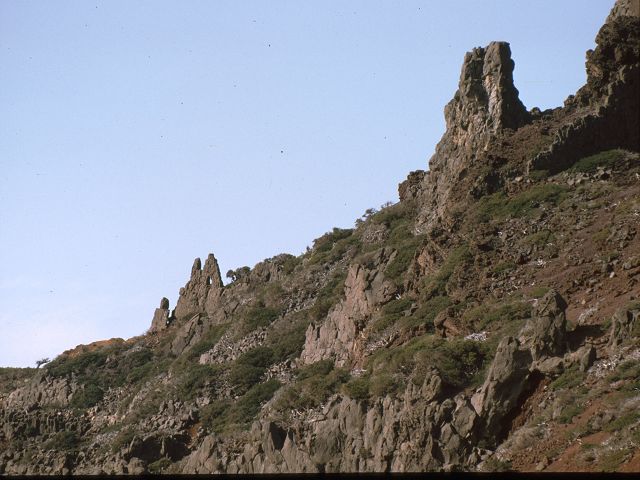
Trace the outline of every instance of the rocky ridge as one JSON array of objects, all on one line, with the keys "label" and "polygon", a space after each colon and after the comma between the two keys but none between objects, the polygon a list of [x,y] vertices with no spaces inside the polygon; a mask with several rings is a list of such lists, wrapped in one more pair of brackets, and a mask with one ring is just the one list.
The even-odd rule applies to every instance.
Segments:
[{"label": "rocky ridge", "polygon": [[494,42],[465,55],[458,90],[445,109],[447,127],[426,172],[413,172],[399,187],[400,203],[366,213],[353,229],[335,229],[317,240],[310,251],[299,257],[282,255],[227,273],[232,282],[224,286],[215,256],[196,260],[173,312],[163,297],[147,334],[124,341],[114,340],[76,347],[37,371],[0,371],[0,474],[335,472],[497,470],[638,470],[640,459],[640,419],[637,414],[640,367],[640,238],[637,234],[640,211],[640,132],[638,125],[640,54],[640,12],[636,1],[618,0],[587,56],[588,83],[559,108],[543,112],[523,107],[512,79],[514,65],[508,43]]}]

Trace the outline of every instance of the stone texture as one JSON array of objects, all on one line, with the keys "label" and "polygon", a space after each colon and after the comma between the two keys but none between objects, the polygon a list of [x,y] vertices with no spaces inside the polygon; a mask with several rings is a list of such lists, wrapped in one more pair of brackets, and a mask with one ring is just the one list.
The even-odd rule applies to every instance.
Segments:
[{"label": "stone texture", "polygon": [[160,303],[160,307],[155,310],[151,326],[149,330],[149,333],[162,331],[168,327],[169,323],[169,301],[167,298],[163,297]]},{"label": "stone texture", "polygon": [[617,310],[613,316],[609,338],[608,346],[611,350],[615,350],[626,341],[633,337],[634,331],[638,331],[638,322],[640,322],[640,304],[632,308],[625,308]]},{"label": "stone texture", "polygon": [[344,299],[333,309],[329,313],[325,321],[319,325],[311,324],[307,329],[304,349],[300,358],[302,362],[307,364],[334,357],[337,366],[344,366],[352,360],[362,355],[365,343],[356,341],[360,333],[366,325],[376,307],[391,300],[397,289],[391,281],[386,279],[383,272],[387,263],[393,260],[396,253],[389,249],[381,249],[373,259],[370,267],[359,264],[353,265],[349,268],[345,282]]}]

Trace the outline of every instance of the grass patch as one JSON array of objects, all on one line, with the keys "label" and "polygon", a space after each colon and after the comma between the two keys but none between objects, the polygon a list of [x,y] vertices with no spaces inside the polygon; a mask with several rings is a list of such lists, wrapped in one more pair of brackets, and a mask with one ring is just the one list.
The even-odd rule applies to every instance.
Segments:
[{"label": "grass patch", "polygon": [[640,412],[634,411],[625,414],[617,418],[603,428],[608,432],[616,432],[620,431],[624,428],[632,425],[636,423],[640,420]]},{"label": "grass patch", "polygon": [[541,204],[545,203],[553,205],[557,205],[566,197],[567,187],[560,185],[548,183],[534,185],[534,186],[511,197],[506,197],[503,192],[498,192],[481,198],[473,212],[476,223],[480,223],[508,218],[519,218],[531,215]]},{"label": "grass patch", "polygon": [[499,322],[511,322],[515,320],[522,320],[530,317],[531,313],[531,306],[528,302],[520,301],[515,301],[492,305],[482,305],[468,309],[463,313],[462,318],[464,324],[474,331],[483,330]]},{"label": "grass patch", "polygon": [[339,302],[343,295],[344,289],[344,284],[346,277],[346,272],[337,272],[331,279],[320,291],[313,306],[309,310],[309,316],[312,321],[319,321],[325,318],[331,308]]},{"label": "grass patch", "polygon": [[623,448],[623,449],[611,451],[604,454],[600,457],[600,460],[598,465],[601,470],[605,472],[616,472],[621,464],[632,454],[634,450],[630,448]]},{"label": "grass patch", "polygon": [[469,247],[466,243],[452,250],[436,274],[423,278],[421,288],[427,298],[435,296],[447,296],[446,286],[454,272],[458,268],[474,259]]},{"label": "grass patch", "polygon": [[154,474],[159,474],[161,473],[172,464],[172,460],[166,457],[162,458],[149,464],[148,467],[149,473]]},{"label": "grass patch", "polygon": [[583,404],[573,403],[564,408],[558,418],[558,421],[563,424],[568,424],[572,422],[573,418],[583,412],[585,408]]},{"label": "grass patch", "polygon": [[567,170],[571,172],[594,173],[600,168],[608,168],[613,167],[618,163],[624,159],[624,151],[617,149],[605,151],[581,159]]},{"label": "grass patch", "polygon": [[259,346],[244,353],[235,361],[229,373],[229,381],[241,392],[246,392],[259,382],[269,366],[273,364],[275,357],[273,349],[265,346]]},{"label": "grass patch", "polygon": [[475,377],[482,371],[490,357],[490,353],[487,347],[482,343],[458,339],[447,341],[441,338],[430,335],[425,335],[410,341],[402,346],[389,349],[380,349],[367,359],[367,366],[372,376],[384,374],[392,375],[399,374],[410,376],[415,384],[421,384],[432,367],[436,369],[445,383],[456,388],[462,388],[475,383]]},{"label": "grass patch", "polygon": [[62,431],[56,433],[53,437],[44,444],[44,448],[47,449],[67,451],[75,451],[81,443],[81,439],[79,435],[72,431]]},{"label": "grass patch", "polygon": [[259,304],[248,309],[243,316],[242,322],[241,334],[245,335],[259,328],[266,327],[270,325],[281,313],[281,310],[277,308],[269,308],[260,303]]},{"label": "grass patch", "polygon": [[341,385],[348,381],[349,375],[347,371],[343,369],[335,369],[333,360],[324,360],[302,367],[298,370],[295,383],[286,389],[276,402],[276,409],[284,413],[292,411],[316,407],[322,403],[331,395],[337,391]]},{"label": "grass patch", "polygon": [[177,384],[177,391],[180,398],[190,400],[196,398],[202,389],[206,386],[213,385],[223,371],[223,367],[219,365],[203,365],[197,364],[190,367],[180,379]]},{"label": "grass patch", "polygon": [[551,389],[555,390],[566,389],[573,389],[583,384],[585,377],[585,373],[580,371],[578,365],[573,365],[568,368],[557,378],[550,384]]}]

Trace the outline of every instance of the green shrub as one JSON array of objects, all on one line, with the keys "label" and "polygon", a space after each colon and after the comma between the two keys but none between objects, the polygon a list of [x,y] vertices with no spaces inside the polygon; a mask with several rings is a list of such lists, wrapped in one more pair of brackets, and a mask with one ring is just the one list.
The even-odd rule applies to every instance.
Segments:
[{"label": "green shrub", "polygon": [[227,412],[231,405],[231,401],[224,399],[218,399],[213,402],[200,409],[200,419],[203,425],[210,431],[220,433],[225,427],[227,423]]},{"label": "green shrub", "polygon": [[185,352],[186,358],[189,361],[197,361],[202,354],[213,348],[228,329],[230,324],[216,325],[210,328],[202,338],[200,341],[199,341]]},{"label": "green shrub", "polygon": [[242,333],[246,334],[259,328],[269,326],[281,313],[280,309],[268,308],[263,305],[258,305],[251,308],[244,314],[242,329]]},{"label": "green shrub", "polygon": [[628,447],[618,450],[614,450],[605,452],[599,459],[599,469],[605,472],[617,472],[621,464],[625,461],[634,453],[634,449]]},{"label": "green shrub", "polygon": [[577,387],[581,385],[584,381],[585,377],[585,373],[580,371],[577,365],[573,365],[568,368],[557,378],[552,382],[551,382],[550,386],[553,390],[566,389],[572,389]]},{"label": "green shrub", "polygon": [[402,327],[427,326],[427,331],[432,332],[434,328],[433,323],[437,315],[444,310],[449,307],[452,303],[449,297],[445,296],[436,296],[429,299],[425,302],[411,315],[402,319]]},{"label": "green shrub", "polygon": [[200,416],[203,425],[211,431],[220,433],[230,428],[234,425],[242,427],[246,427],[255,418],[263,403],[271,399],[276,391],[280,388],[281,384],[274,378],[269,381],[252,386],[246,393],[235,402],[224,399],[217,400],[201,409]]},{"label": "green shrub", "polygon": [[413,302],[410,298],[404,297],[405,298],[395,299],[386,304],[382,309],[383,313],[388,315],[391,314],[397,314],[402,313],[406,310],[410,308]]},{"label": "green shrub", "polygon": [[536,286],[531,290],[530,294],[532,298],[542,298],[550,289],[549,287],[541,286]]},{"label": "green shrub", "polygon": [[500,263],[493,268],[493,273],[496,275],[500,275],[507,272],[514,270],[518,267],[517,266],[514,262],[510,261],[505,261]]},{"label": "green shrub", "polygon": [[273,363],[275,356],[273,351],[270,347],[260,346],[243,353],[234,363],[229,373],[229,381],[243,393],[259,382],[267,369]]},{"label": "green shrub", "polygon": [[464,244],[455,248],[451,252],[446,258],[443,264],[440,268],[434,275],[426,277],[422,280],[422,289],[427,298],[435,296],[447,296],[446,286],[454,272],[457,268],[470,262],[474,258],[467,244]]},{"label": "green shrub", "polygon": [[300,318],[302,319],[297,319],[294,324],[278,332],[274,335],[270,335],[267,340],[269,347],[273,350],[274,362],[275,363],[293,359],[299,357],[304,347],[306,331],[308,324],[305,317]]},{"label": "green shrub", "polygon": [[250,388],[243,397],[241,397],[237,403],[231,407],[228,414],[230,422],[238,424],[246,424],[253,420],[260,409],[262,404],[272,398],[274,394],[281,386],[280,382],[275,379],[271,379],[266,382],[255,385]]},{"label": "green shrub", "polygon": [[322,403],[331,395],[337,391],[339,387],[349,379],[349,375],[347,371],[343,369],[335,369],[334,364],[332,360],[323,360],[300,368],[296,377],[296,382],[285,390],[276,402],[276,409],[283,412],[299,409],[312,408],[316,407]]},{"label": "green shrub", "polygon": [[359,239],[354,233],[354,229],[347,229],[333,228],[333,230],[314,240],[309,261],[312,264],[332,263],[340,259],[347,251],[350,247],[359,244]]},{"label": "green shrub", "polygon": [[365,401],[369,399],[371,395],[370,390],[370,378],[367,376],[361,376],[363,377],[354,378],[348,382],[343,385],[343,390],[346,395],[355,400],[361,401]]},{"label": "green shrub", "polygon": [[34,375],[38,369],[32,368],[0,367],[0,392],[5,393],[13,391],[27,379]]},{"label": "green shrub", "polygon": [[61,451],[73,451],[77,449],[81,442],[81,439],[76,432],[70,431],[62,431],[58,432],[49,440],[44,445],[45,449],[51,449]]},{"label": "green shrub", "polygon": [[531,313],[531,306],[528,302],[522,301],[509,302],[491,305],[484,304],[467,310],[462,314],[463,323],[473,330],[482,330],[497,323],[503,324],[506,322],[511,322],[515,320],[522,320],[530,317]]},{"label": "green shrub", "polygon": [[617,149],[605,151],[583,158],[570,167],[569,171],[573,172],[594,173],[599,167],[606,168],[613,167],[617,163],[624,159],[624,151]]},{"label": "green shrub", "polygon": [[372,397],[382,397],[396,393],[402,387],[401,383],[391,375],[386,373],[384,373],[370,378],[369,391]]},{"label": "green shrub", "polygon": [[331,279],[319,292],[314,304],[309,310],[309,314],[311,321],[319,321],[325,318],[331,308],[338,303],[344,292],[344,283],[346,279],[346,272],[342,271],[343,272],[336,272]]},{"label": "green shrub", "polygon": [[85,409],[92,407],[100,402],[104,396],[104,390],[94,383],[85,384],[84,388],[76,392],[71,399],[70,406],[74,408]]},{"label": "green shrub", "polygon": [[417,205],[415,201],[403,201],[384,208],[370,217],[373,222],[379,224],[383,224],[389,228],[392,231],[405,225],[415,217],[416,213]]},{"label": "green shrub", "polygon": [[223,367],[219,365],[203,365],[197,364],[190,367],[186,372],[179,380],[177,384],[178,393],[180,398],[189,400],[197,397],[201,390],[208,384],[214,384],[221,374]]},{"label": "green shrub", "polygon": [[604,430],[608,432],[616,432],[620,431],[624,428],[637,423],[640,419],[640,412],[635,411],[631,411],[626,413],[612,421],[612,422],[605,426]]},{"label": "green shrub", "polygon": [[149,464],[148,467],[149,472],[153,474],[160,474],[173,463],[167,456],[162,458]]},{"label": "green shrub", "polygon": [[567,190],[566,186],[549,183],[537,184],[528,189],[508,198],[503,192],[498,192],[480,199],[472,213],[475,218],[476,222],[487,222],[494,219],[497,220],[510,217],[515,218],[523,217],[531,214],[540,204],[545,203],[556,205],[565,198]]},{"label": "green shrub", "polygon": [[66,355],[62,355],[56,358],[45,367],[48,373],[53,377],[62,377],[75,374],[81,377],[90,375],[104,365],[111,349],[106,349],[84,352],[78,354],[74,356]]},{"label": "green shrub", "polygon": [[398,250],[394,259],[390,262],[385,270],[385,275],[392,280],[399,286],[402,284],[402,276],[407,270],[414,257],[418,242],[408,242],[402,245],[401,249]]},{"label": "green shrub", "polygon": [[111,445],[111,449],[113,453],[116,453],[122,449],[128,447],[131,443],[136,434],[134,429],[131,427],[126,427],[119,431]]},{"label": "green shrub", "polygon": [[572,403],[563,409],[559,417],[558,416],[558,421],[563,424],[568,424],[572,422],[574,417],[582,413],[585,409],[584,405],[576,403]]}]

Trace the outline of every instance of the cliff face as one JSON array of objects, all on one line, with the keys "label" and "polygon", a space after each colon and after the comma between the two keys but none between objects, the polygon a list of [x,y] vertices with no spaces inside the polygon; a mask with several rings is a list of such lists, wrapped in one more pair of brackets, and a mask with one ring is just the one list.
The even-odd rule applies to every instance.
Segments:
[{"label": "cliff face", "polygon": [[[512,81],[514,65],[508,43],[494,42],[465,55],[458,90],[445,109],[447,129],[425,171],[412,172],[399,187],[400,202],[369,213],[351,229],[336,229],[315,240],[312,250],[301,256],[282,255],[228,273],[233,282],[224,286],[215,256],[196,260],[174,310],[163,297],[146,334],[126,341],[117,339],[85,345],[64,353],[42,369],[0,369],[0,473],[222,473],[501,470],[638,470],[640,347],[640,238],[637,234],[640,211],[640,130],[638,126],[640,46],[639,3],[619,0],[597,36],[597,48],[587,53],[588,83],[556,110],[526,110]],[[576,439],[590,448],[575,449]]]}]

